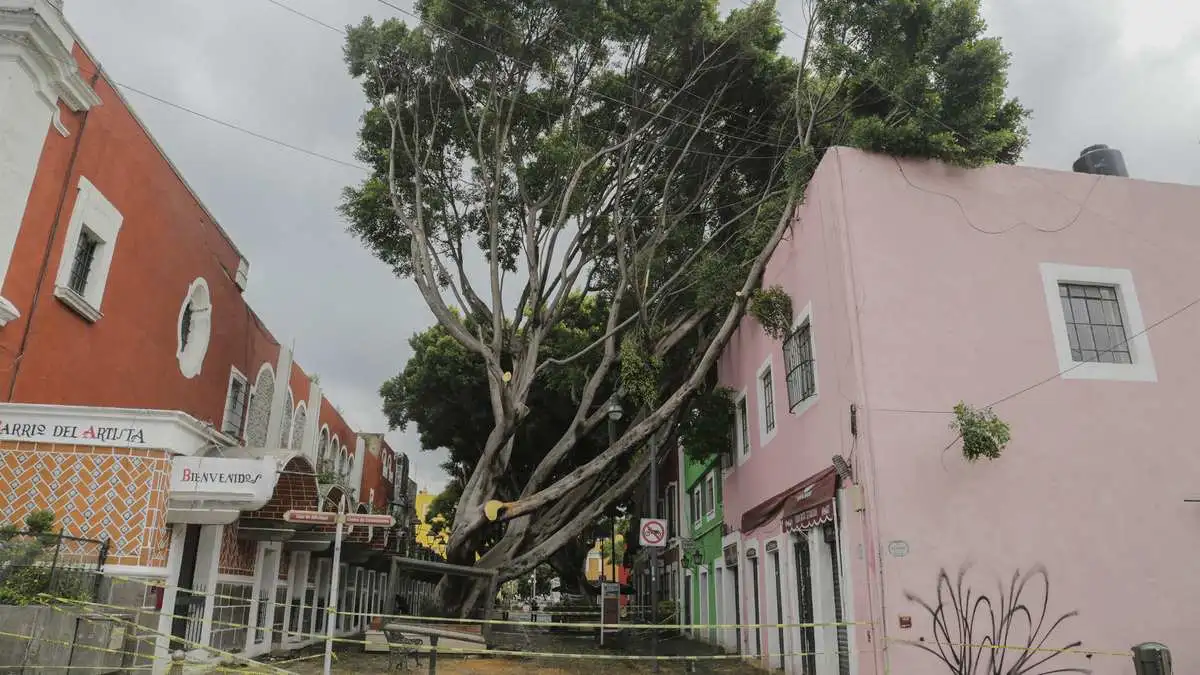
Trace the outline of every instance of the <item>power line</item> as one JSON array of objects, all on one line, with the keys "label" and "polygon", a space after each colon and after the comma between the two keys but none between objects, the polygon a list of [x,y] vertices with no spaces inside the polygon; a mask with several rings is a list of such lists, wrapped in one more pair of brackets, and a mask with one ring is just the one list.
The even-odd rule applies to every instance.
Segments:
[{"label": "power line", "polygon": [[346,161],[274,138],[246,128],[231,122],[217,118],[126,84],[110,80],[114,85],[143,96],[160,103],[196,116],[208,121],[282,147],[344,166],[368,172],[373,171],[369,167]]},{"label": "power line", "polygon": [[326,23],[312,16],[291,7],[277,0],[265,0],[288,12],[306,19],[327,29],[340,34],[345,35],[346,31],[342,29]]},{"label": "power line", "polygon": [[[99,75],[115,87],[129,91],[210,122],[285,148],[347,167],[368,172],[372,171],[371,167],[347,161],[293,144],[252,130],[237,124],[199,111],[185,105],[113,79],[96,66],[88,75]],[[83,71],[87,70],[74,61],[52,57],[48,57],[59,62]],[[0,34],[0,38],[24,47],[20,40],[12,36]]]}]

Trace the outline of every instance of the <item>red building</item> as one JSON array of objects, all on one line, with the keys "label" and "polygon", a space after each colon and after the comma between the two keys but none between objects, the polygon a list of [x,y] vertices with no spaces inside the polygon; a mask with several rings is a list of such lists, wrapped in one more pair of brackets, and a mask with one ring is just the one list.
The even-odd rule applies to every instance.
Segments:
[{"label": "red building", "polygon": [[[357,435],[280,340],[272,334],[244,300],[251,265],[188,184],[64,20],[59,1],[0,0],[0,353],[0,508],[11,523],[36,509],[51,509],[67,534],[111,542],[105,572],[115,580],[144,579],[165,587],[154,599],[164,610],[147,628],[157,633],[156,654],[163,658],[173,639],[199,659],[209,657],[203,646],[258,655],[277,645],[301,645],[323,631],[331,568],[329,529],[284,523],[286,510],[389,509],[398,461],[380,434]],[[357,529],[349,534],[342,566],[342,609],[379,613],[390,596],[386,556],[394,532]],[[337,616],[343,633],[362,628],[363,616]],[[144,584],[117,584],[129,594]],[[140,607],[144,597],[121,599]]]}]

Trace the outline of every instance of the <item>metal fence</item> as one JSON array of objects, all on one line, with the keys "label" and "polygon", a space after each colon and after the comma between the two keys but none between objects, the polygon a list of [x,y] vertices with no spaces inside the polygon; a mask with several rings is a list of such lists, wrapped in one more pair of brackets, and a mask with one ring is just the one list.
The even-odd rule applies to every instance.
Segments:
[{"label": "metal fence", "polygon": [[23,605],[41,603],[55,598],[76,601],[92,601],[98,597],[104,565],[110,548],[109,542],[67,535],[62,532],[0,531],[0,605]]}]

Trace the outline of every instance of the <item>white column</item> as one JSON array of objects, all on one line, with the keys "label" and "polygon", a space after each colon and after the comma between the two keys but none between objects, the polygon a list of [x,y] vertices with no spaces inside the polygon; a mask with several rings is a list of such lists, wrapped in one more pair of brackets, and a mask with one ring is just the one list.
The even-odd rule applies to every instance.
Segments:
[{"label": "white column", "polygon": [[292,352],[289,347],[281,345],[275,372],[274,390],[272,394],[271,405],[265,447],[270,448],[278,448],[281,443],[284,406],[290,385],[290,377],[292,369]]},{"label": "white column", "polygon": [[292,615],[298,608],[295,601],[300,552],[293,552],[288,554],[289,558],[287,588],[285,595],[286,601],[283,619],[283,632],[281,636],[281,643],[289,642],[291,638]]},{"label": "white column", "polygon": [[[836,622],[833,600],[833,576],[828,544],[824,541],[823,529],[819,526],[806,531],[811,553],[810,559],[813,596],[814,623],[821,624]],[[814,629],[814,646],[817,653],[818,672],[836,673],[838,664],[837,657],[838,649],[836,627],[824,625]]]},{"label": "white column", "polygon": [[162,609],[159,615],[152,670],[154,675],[161,675],[167,672],[169,665],[169,647],[178,585],[183,553],[186,525],[176,524],[171,527],[171,539],[168,553],[166,583],[162,596]]},{"label": "white column", "polygon": [[244,652],[253,657],[254,638],[257,628],[259,597],[263,581],[263,568],[265,553],[265,547],[261,542],[257,547],[254,569],[254,582],[252,587],[248,620],[249,628],[246,635]]},{"label": "white column", "polygon": [[320,426],[320,415],[322,399],[322,390],[316,378],[309,378],[309,392],[306,407],[306,417],[302,443],[300,447],[302,452],[312,460],[315,466],[316,462],[319,430]]},{"label": "white column", "polygon": [[196,571],[193,588],[205,594],[205,604],[202,617],[200,644],[211,647],[212,622],[216,602],[215,598],[224,525],[202,525],[201,529],[197,554]]}]

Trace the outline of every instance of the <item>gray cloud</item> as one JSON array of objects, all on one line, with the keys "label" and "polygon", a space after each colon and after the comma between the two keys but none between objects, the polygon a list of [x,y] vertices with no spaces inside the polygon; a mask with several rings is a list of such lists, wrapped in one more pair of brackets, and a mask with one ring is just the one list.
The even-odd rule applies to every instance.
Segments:
[{"label": "gray cloud", "polygon": [[[131,104],[252,263],[249,300],[282,342],[296,341],[297,359],[311,372],[321,373],[323,386],[353,426],[366,431],[386,428],[377,392],[381,381],[398,371],[410,354],[406,339],[433,321],[412,284],[395,278],[350,236],[335,211],[341,188],[362,178],[359,171],[280,148],[126,91]],[[1066,169],[1083,146],[1102,141],[1125,151],[1131,171],[1140,178],[1200,184],[1200,86],[1200,11],[1168,0],[984,0],[984,14],[1012,54],[1011,91],[1036,110],[1027,164]],[[363,99],[358,85],[347,76],[341,58],[342,36],[260,0],[67,0],[67,16],[112,78],[205,113],[315,151],[352,162]],[[356,23],[364,16],[409,18],[372,0],[280,0],[333,26]],[[390,434],[393,446],[411,455],[417,481],[436,492],[446,480],[437,467],[445,453],[419,453],[415,432]],[[796,3],[782,3],[784,22],[798,32],[804,27]],[[798,51],[799,39],[789,34],[788,50]],[[741,6],[740,0],[725,0],[724,9]],[[411,10],[411,1],[397,0],[393,3]]]}]

